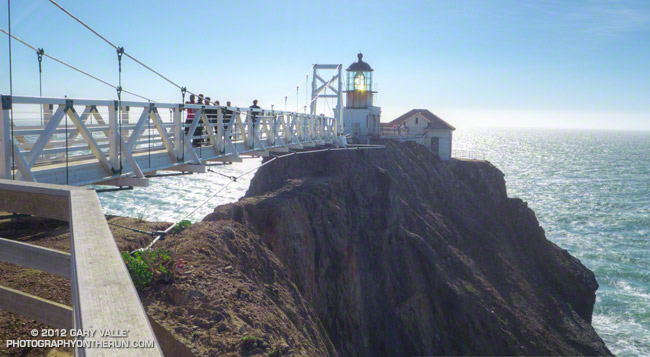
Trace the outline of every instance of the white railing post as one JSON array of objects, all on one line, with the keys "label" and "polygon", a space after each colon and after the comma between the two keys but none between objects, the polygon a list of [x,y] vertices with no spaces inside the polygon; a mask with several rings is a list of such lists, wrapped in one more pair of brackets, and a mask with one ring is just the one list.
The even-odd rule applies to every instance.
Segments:
[{"label": "white railing post", "polygon": [[218,107],[217,112],[217,121],[216,126],[217,124],[216,145],[217,145],[218,153],[216,154],[223,154],[225,151],[225,146],[224,137],[225,133],[224,130],[223,113],[223,109],[222,107]]},{"label": "white railing post", "polygon": [[12,144],[11,135],[11,126],[9,109],[11,105],[11,97],[7,96],[2,96],[2,111],[0,115],[0,178],[4,178],[8,179],[11,178],[11,148]]},{"label": "white railing post", "polygon": [[182,143],[182,136],[184,133],[182,127],[182,120],[181,109],[182,103],[178,106],[173,108],[173,121],[174,145],[173,145],[178,155],[181,155],[180,160],[183,156],[183,151],[184,149]]},{"label": "white railing post", "polygon": [[271,117],[271,122],[269,126],[270,128],[270,140],[271,145],[275,145],[276,143],[277,118],[277,114],[273,113]]},{"label": "white railing post", "polygon": [[119,159],[118,154],[118,147],[119,143],[118,136],[118,122],[117,109],[118,105],[116,100],[113,106],[109,105],[108,107],[109,113],[109,160],[111,167],[115,169],[120,167]]},{"label": "white railing post", "polygon": [[43,110],[43,117],[44,123],[43,121],[43,126],[47,125],[47,124],[52,117],[53,115],[53,105],[51,104],[42,104]]}]

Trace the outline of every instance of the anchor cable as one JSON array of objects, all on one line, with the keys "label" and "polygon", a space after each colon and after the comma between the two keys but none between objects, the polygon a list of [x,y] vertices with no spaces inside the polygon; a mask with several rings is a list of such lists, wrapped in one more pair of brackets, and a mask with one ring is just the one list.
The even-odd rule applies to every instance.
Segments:
[{"label": "anchor cable", "polygon": [[205,205],[230,185],[245,176],[264,166],[265,166],[279,159],[295,155],[299,155],[313,153],[329,151],[356,150],[365,149],[383,149],[386,147],[382,145],[378,145],[376,146],[353,147],[349,148],[329,148],[307,151],[296,152],[296,151],[283,155],[275,156],[271,159],[241,174],[224,185],[213,194],[197,206],[190,212],[185,215],[175,223],[170,226],[165,230],[161,232],[162,234],[158,236],[144,248],[137,249],[131,252],[131,254],[137,251],[149,250],[162,236],[168,233],[181,222],[192,215]]}]

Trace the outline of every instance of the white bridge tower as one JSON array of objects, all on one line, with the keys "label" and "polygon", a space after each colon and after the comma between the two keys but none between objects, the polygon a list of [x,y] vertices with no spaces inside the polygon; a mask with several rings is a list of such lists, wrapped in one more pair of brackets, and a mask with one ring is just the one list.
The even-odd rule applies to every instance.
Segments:
[{"label": "white bridge tower", "polygon": [[[336,98],[336,106],[333,115],[338,125],[335,127],[335,135],[342,134],[343,132],[343,115],[342,96],[343,92],[342,79],[342,64],[313,64],[312,89],[310,112],[311,115],[317,115],[317,109],[318,99],[325,98]],[[326,89],[330,89],[334,94],[322,94]],[[327,75],[321,76],[320,71],[326,71]],[[322,77],[329,78],[327,81]]]}]

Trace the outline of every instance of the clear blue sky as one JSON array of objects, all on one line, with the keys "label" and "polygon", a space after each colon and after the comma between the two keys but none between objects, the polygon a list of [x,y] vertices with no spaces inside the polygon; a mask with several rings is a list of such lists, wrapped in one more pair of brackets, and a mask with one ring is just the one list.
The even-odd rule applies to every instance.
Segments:
[{"label": "clear blue sky", "polygon": [[[372,67],[379,92],[377,102],[382,108],[382,121],[388,121],[413,108],[427,108],[457,126],[503,126],[650,129],[650,1],[583,1],[404,1],[400,2],[364,1],[347,2],[327,1],[242,2],[238,1],[98,1],[59,0],[60,4],[140,60],[188,88],[243,107],[256,97],[266,108],[281,99],[294,88],[315,63],[342,63],[346,68],[361,50]],[[80,67],[112,83],[117,83],[117,61],[115,51],[46,0],[12,1],[12,33],[56,57]],[[58,97],[115,98],[114,90],[85,78],[46,58],[43,77],[44,95]],[[123,87],[159,101],[180,101],[180,91],[127,59],[124,60]],[[38,95],[37,55],[14,41],[14,94]],[[2,35],[0,55],[0,92],[8,93],[8,40]],[[7,2],[0,4],[0,27],[7,29]],[[289,97],[289,110],[297,107],[294,93]],[[305,103],[304,85],[300,90],[300,107]]]}]

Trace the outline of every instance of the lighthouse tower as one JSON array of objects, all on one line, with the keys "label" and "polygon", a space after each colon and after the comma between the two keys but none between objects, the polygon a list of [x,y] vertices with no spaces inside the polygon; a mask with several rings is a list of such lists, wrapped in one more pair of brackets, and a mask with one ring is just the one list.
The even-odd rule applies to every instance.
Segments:
[{"label": "lighthouse tower", "polygon": [[350,65],[346,70],[346,78],[347,82],[346,93],[346,105],[343,111],[344,133],[349,134],[353,137],[380,135],[380,116],[381,112],[380,107],[373,106],[373,94],[376,93],[373,89],[373,79],[372,81],[373,70],[369,64],[363,61],[363,53],[358,53],[358,60]]}]

